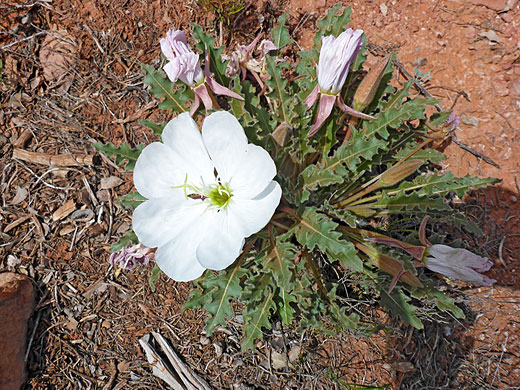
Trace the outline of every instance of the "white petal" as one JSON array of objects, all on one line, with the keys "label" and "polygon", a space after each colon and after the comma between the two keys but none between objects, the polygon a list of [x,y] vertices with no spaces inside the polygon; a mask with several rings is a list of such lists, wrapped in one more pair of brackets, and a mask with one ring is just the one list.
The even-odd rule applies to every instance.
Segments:
[{"label": "white petal", "polygon": [[280,185],[273,180],[258,196],[252,199],[243,199],[234,197],[228,206],[229,214],[233,216],[237,221],[241,228],[245,237],[247,237],[259,231],[266,226],[272,217],[280,201],[282,193]]},{"label": "white petal", "polygon": [[217,213],[208,224],[207,229],[197,249],[197,259],[202,266],[209,269],[217,270],[221,270],[233,263],[240,254],[245,241],[243,232],[238,220],[230,213],[228,208]]},{"label": "white petal", "polygon": [[234,194],[243,199],[250,199],[256,196],[265,189],[272,180],[276,174],[276,167],[274,161],[266,150],[259,146],[253,144],[249,144],[241,160],[237,162],[236,169],[229,183],[228,183]]},{"label": "white petal", "polygon": [[202,127],[202,135],[205,145],[213,163],[220,177],[223,182],[229,182],[234,173],[237,168],[237,162],[241,161],[241,156],[247,151],[247,139],[242,127],[236,118],[228,112],[224,111],[219,111],[209,115],[204,121]]},{"label": "white petal", "polygon": [[163,130],[162,137],[164,143],[177,153],[182,162],[183,167],[189,175],[188,182],[193,183],[214,183],[214,167],[205,148],[200,132],[196,124],[188,113],[182,113],[168,123]]},{"label": "white petal", "polygon": [[137,207],[134,211],[132,219],[133,229],[142,244],[150,248],[157,247],[164,244],[179,235],[184,229],[202,216],[206,208],[202,201],[185,198],[182,189],[180,189],[167,198],[155,199],[150,199]]},{"label": "white petal", "polygon": [[176,190],[173,187],[185,184],[186,170],[182,161],[171,148],[159,142],[155,142],[145,147],[141,153],[136,163],[133,174],[134,184],[139,193],[147,198],[160,198],[168,196]]},{"label": "white petal", "polygon": [[204,272],[206,268],[202,267],[197,260],[196,253],[196,249],[199,244],[202,237],[201,234],[205,228],[200,219],[194,222],[184,230],[174,239],[159,247],[155,255],[156,262],[160,269],[169,277],[174,280],[182,282],[190,281],[196,279]]}]

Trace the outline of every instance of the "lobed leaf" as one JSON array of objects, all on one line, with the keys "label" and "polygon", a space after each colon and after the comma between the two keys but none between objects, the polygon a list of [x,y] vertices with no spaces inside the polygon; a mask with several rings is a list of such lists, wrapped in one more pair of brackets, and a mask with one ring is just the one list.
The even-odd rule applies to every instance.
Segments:
[{"label": "lobed leaf", "polygon": [[115,157],[115,161],[117,165],[122,165],[126,162],[124,169],[127,171],[131,171],[134,169],[137,159],[145,146],[144,144],[137,145],[137,149],[132,149],[127,143],[123,143],[118,147],[110,143],[105,144],[99,143],[94,144],[94,148],[100,152],[103,153],[109,157]]},{"label": "lobed leaf", "polygon": [[315,191],[318,187],[322,187],[333,184],[341,183],[349,177],[351,172],[354,172],[360,163],[364,160],[369,160],[381,149],[385,147],[386,143],[378,138],[374,137],[366,138],[354,130],[351,138],[349,142],[340,146],[332,156],[324,155],[323,159],[316,165],[310,165],[301,173],[300,178],[303,185],[303,200],[307,199],[310,191]]},{"label": "lobed leaf", "polygon": [[139,241],[136,235],[133,231],[128,231],[124,236],[120,237],[118,241],[116,243],[112,244],[111,249],[108,251],[111,253],[116,252],[125,248],[139,243]]},{"label": "lobed leaf", "polygon": [[166,123],[155,123],[154,121],[141,119],[139,122],[142,125],[152,130],[154,134],[161,135],[163,130],[166,125]]},{"label": "lobed leaf", "polygon": [[279,122],[283,122],[290,126],[295,115],[294,111],[291,109],[294,104],[294,96],[290,95],[289,94],[286,89],[288,84],[287,79],[282,76],[282,70],[290,67],[287,63],[283,62],[277,64],[273,56],[266,55],[267,73],[272,77],[266,81],[271,91],[267,94],[270,99],[273,106],[274,113]]},{"label": "lobed leaf", "polygon": [[287,45],[292,43],[293,41],[290,35],[287,27],[285,23],[289,15],[287,12],[278,18],[278,23],[277,27],[273,28],[271,31],[271,39],[274,44],[279,51]]},{"label": "lobed leaf", "polygon": [[342,9],[342,3],[336,3],[332,8],[328,10],[327,14],[324,18],[317,20],[317,25],[319,29],[314,38],[314,45],[319,48],[321,45],[321,37],[323,36],[332,35],[336,37],[342,33],[347,27],[350,22],[350,18],[352,9],[351,6]]},{"label": "lobed leaf", "polygon": [[312,251],[317,248],[326,253],[331,261],[340,260],[343,266],[358,272],[363,272],[363,263],[357,256],[354,245],[350,241],[346,241],[341,237],[341,233],[335,230],[338,226],[338,224],[325,215],[317,212],[316,208],[312,207],[308,207],[304,212],[299,223],[294,229],[298,241]]},{"label": "lobed leaf", "polygon": [[163,99],[159,104],[159,108],[165,110],[170,109],[177,113],[181,113],[187,111],[186,105],[188,98],[186,91],[185,85],[179,82],[174,92],[174,88],[175,84],[171,82],[168,78],[164,77],[161,71],[156,71],[151,65],[143,65],[142,68],[145,72],[144,83],[150,86],[149,92],[158,99]]},{"label": "lobed leaf", "polygon": [[407,325],[411,325],[417,329],[423,329],[424,327],[422,323],[416,315],[415,316],[416,307],[409,303],[411,298],[404,293],[401,288],[395,288],[389,295],[385,290],[381,290],[381,299],[380,301],[382,305],[390,309],[393,315],[397,316],[403,320]]},{"label": "lobed leaf", "polygon": [[141,195],[136,191],[134,191],[122,196],[118,197],[118,202],[124,207],[131,210],[135,209],[137,206],[145,202],[148,199]]},{"label": "lobed leaf", "polygon": [[242,292],[242,288],[240,284],[240,278],[247,272],[240,267],[241,261],[239,260],[225,270],[219,271],[217,275],[210,273],[213,271],[206,271],[207,275],[201,280],[199,289],[193,291],[189,299],[184,306],[185,308],[204,307],[209,315],[206,322],[206,331],[209,336],[219,325],[225,324],[225,319],[233,317],[233,311],[231,305],[231,300],[240,296]]}]

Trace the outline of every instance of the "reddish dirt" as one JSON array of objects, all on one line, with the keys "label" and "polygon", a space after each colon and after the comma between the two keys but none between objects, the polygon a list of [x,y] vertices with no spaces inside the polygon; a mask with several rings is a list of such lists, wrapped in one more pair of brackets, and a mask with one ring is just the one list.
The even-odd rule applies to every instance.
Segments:
[{"label": "reddish dirt", "polygon": [[[239,337],[237,318],[209,339],[202,335],[204,313],[180,310],[191,286],[161,279],[154,295],[147,286],[148,268],[116,275],[108,265],[108,245],[130,228],[129,214],[114,202],[117,197],[130,189],[131,176],[104,160],[93,167],[80,166],[50,173],[49,167],[10,159],[14,147],[45,153],[93,153],[91,141],[138,144],[153,137],[136,120],[146,117],[157,121],[166,120],[142,85],[141,63],[159,64],[159,39],[171,25],[188,30],[190,21],[203,25],[229,47],[250,42],[259,31],[270,29],[279,15],[288,10],[290,31],[302,50],[310,47],[316,20],[335,2],[327,0],[261,0],[250,3],[221,30],[212,13],[197,7],[196,2],[149,2],[56,0],[51,2],[9,3],[0,24],[0,58],[3,62],[0,102],[0,160],[2,203],[0,210],[0,271],[13,270],[28,274],[38,287],[37,314],[33,317],[28,388],[165,388],[146,365],[136,339],[153,329],[165,334],[190,366],[203,375],[214,388],[325,389],[340,387],[340,382],[408,389],[441,388],[474,389],[509,389],[520,385],[520,344],[518,326],[518,289],[520,285],[520,177],[518,134],[520,124],[520,8],[517,1],[496,0],[446,1],[344,1],[353,7],[351,27],[364,29],[370,43],[386,52],[398,52],[398,58],[411,73],[415,66],[432,77],[426,86],[430,94],[443,99],[442,109],[452,109],[463,118],[455,136],[462,142],[500,165],[497,169],[452,143],[446,149],[448,159],[443,167],[459,175],[493,176],[503,180],[497,187],[471,194],[465,207],[486,232],[482,239],[461,236],[480,253],[487,253],[496,263],[488,275],[499,281],[493,288],[472,289],[450,282],[450,290],[465,309],[468,320],[463,322],[439,315],[420,332],[387,321],[388,330],[368,339],[345,335],[330,339],[318,334],[275,328],[253,353],[240,353],[234,337]],[[281,353],[298,345],[302,352],[291,368],[276,370],[270,366],[273,351]],[[67,201],[73,199],[76,211],[91,210],[95,216],[66,216],[54,221],[53,214]],[[60,51],[65,61],[49,72],[44,48]],[[101,190],[100,179],[115,175],[125,180],[125,185]],[[50,36],[67,43],[56,49]],[[367,65],[374,64],[378,57],[370,54]],[[463,90],[471,101],[457,95]],[[373,318],[384,319],[377,311]]]}]

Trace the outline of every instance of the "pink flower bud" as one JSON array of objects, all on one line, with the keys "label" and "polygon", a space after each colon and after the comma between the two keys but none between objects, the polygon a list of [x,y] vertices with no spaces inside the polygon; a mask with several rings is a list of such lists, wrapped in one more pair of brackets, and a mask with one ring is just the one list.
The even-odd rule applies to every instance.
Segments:
[{"label": "pink flower bud", "polygon": [[192,87],[204,81],[204,76],[199,63],[199,56],[191,50],[187,42],[187,38],[184,31],[171,29],[167,33],[166,38],[161,38],[160,43],[162,52],[169,61],[163,68],[169,79],[173,82],[179,80]]},{"label": "pink flower bud", "polygon": [[322,46],[317,67],[318,84],[322,92],[335,95],[340,91],[344,84],[351,64],[354,61],[362,46],[362,40],[363,30],[353,30],[349,28],[336,38],[330,35],[322,37]]}]

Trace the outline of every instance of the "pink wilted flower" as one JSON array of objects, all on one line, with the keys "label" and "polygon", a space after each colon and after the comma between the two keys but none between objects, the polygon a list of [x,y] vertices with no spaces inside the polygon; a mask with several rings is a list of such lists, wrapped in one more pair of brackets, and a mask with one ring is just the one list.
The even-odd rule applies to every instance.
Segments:
[{"label": "pink wilted flower", "polygon": [[340,92],[346,80],[350,66],[357,56],[362,46],[362,40],[363,30],[353,30],[349,28],[336,38],[333,36],[326,36],[322,37],[322,46],[316,71],[318,79],[317,85],[304,101],[308,109],[312,107],[318,98],[320,97],[318,112],[315,124],[307,135],[313,135],[322,125],[330,115],[335,104],[341,109],[349,115],[365,119],[374,119],[373,117],[357,111],[347,106],[341,97]]},{"label": "pink wilted flower", "polygon": [[211,110],[213,107],[213,100],[207,88],[217,95],[225,95],[236,99],[243,100],[241,96],[216,82],[212,76],[210,70],[209,51],[206,49],[206,61],[203,73],[199,63],[199,55],[193,52],[188,44],[186,35],[183,31],[179,30],[170,29],[167,33],[166,37],[160,40],[161,49],[163,54],[169,61],[163,68],[169,79],[173,82],[180,80],[190,87],[191,87],[195,94],[195,100],[189,114],[194,115],[202,99],[206,110]]},{"label": "pink wilted flower", "polygon": [[252,54],[262,35],[261,33],[248,45],[237,45],[237,49],[229,56],[224,54],[222,57],[222,62],[229,60],[226,70],[226,77],[232,77],[240,73],[243,81],[248,70],[255,76],[260,85],[264,84],[259,80],[265,77],[265,61],[264,57],[271,51],[277,49],[272,41],[264,39],[259,45],[257,49],[260,53],[259,58],[254,58]]},{"label": "pink wilted flower", "polygon": [[460,125],[460,116],[456,116],[453,112],[451,112],[447,121],[446,120],[446,124],[452,132],[454,130]]},{"label": "pink wilted flower", "polygon": [[375,234],[366,240],[383,244],[402,249],[418,260],[415,265],[416,267],[423,266],[433,271],[444,275],[448,277],[465,281],[484,286],[489,286],[497,281],[481,274],[489,270],[493,264],[489,259],[482,257],[462,248],[454,248],[446,245],[438,244],[432,244],[426,239],[425,232],[425,228],[429,217],[425,217],[422,222],[419,232],[419,237],[424,246],[411,245],[402,241],[381,235]]},{"label": "pink wilted flower", "polygon": [[139,265],[147,265],[149,261],[154,259],[155,253],[154,249],[147,248],[141,245],[142,244],[137,244],[112,253],[109,259],[111,265],[114,266],[117,264],[121,268],[126,270],[130,270]]}]

